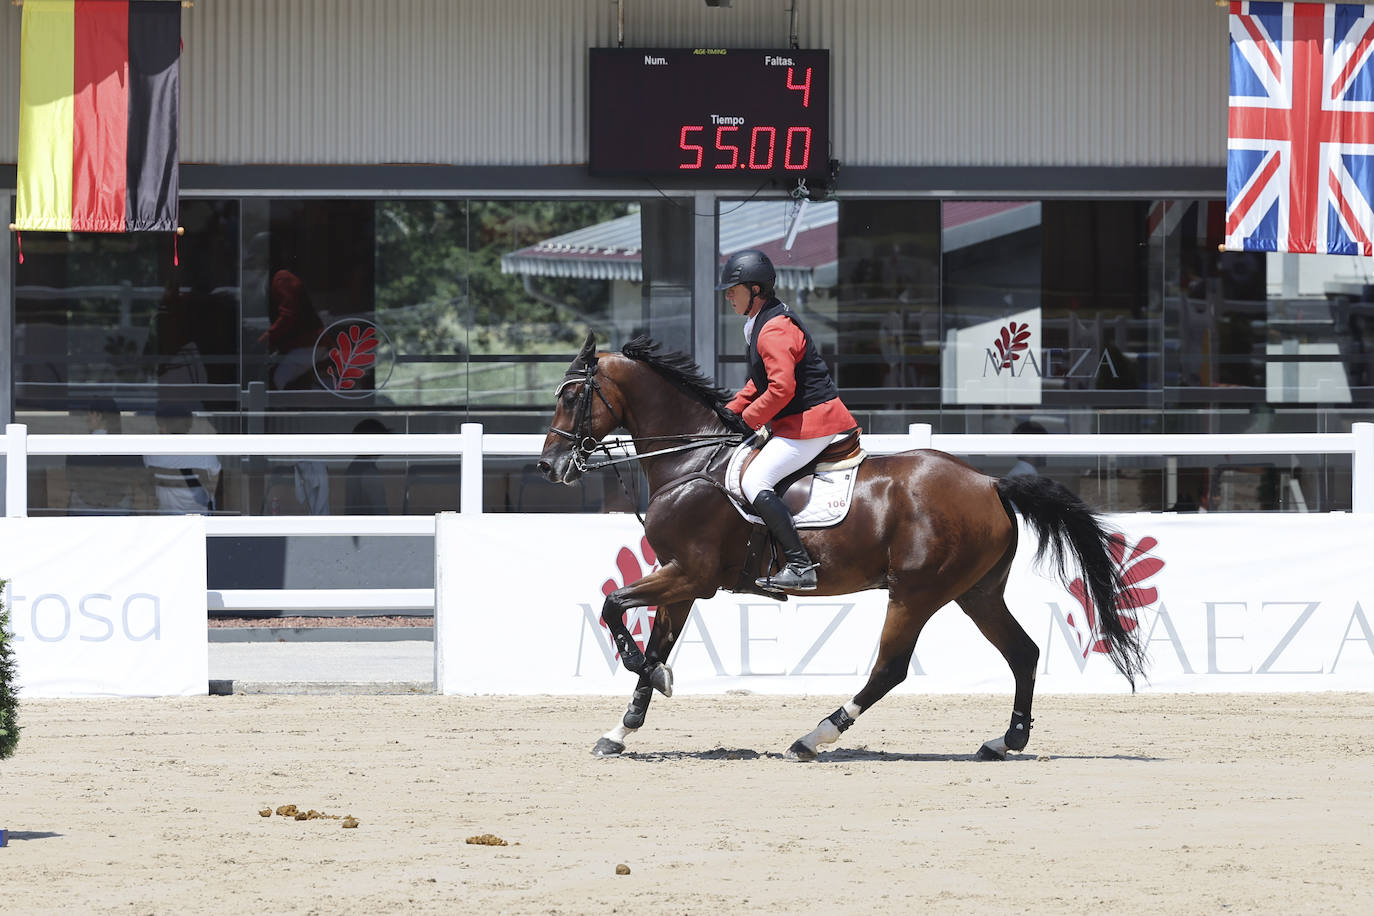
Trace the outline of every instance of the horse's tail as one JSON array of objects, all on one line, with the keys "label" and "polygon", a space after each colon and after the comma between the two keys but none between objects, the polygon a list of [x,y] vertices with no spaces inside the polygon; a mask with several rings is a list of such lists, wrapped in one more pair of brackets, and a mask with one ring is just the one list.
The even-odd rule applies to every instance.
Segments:
[{"label": "horse's tail", "polygon": [[1110,551],[1111,542],[1123,536],[1106,529],[1095,512],[1073,493],[1053,479],[1034,475],[1019,475],[998,479],[996,486],[1004,504],[1008,503],[1028,521],[1038,536],[1037,563],[1052,549],[1057,573],[1067,588],[1070,583],[1065,554],[1072,552],[1096,611],[1101,636],[1105,639],[1109,657],[1135,690],[1136,675],[1144,676],[1145,648],[1139,626],[1125,627],[1118,612],[1118,599],[1128,588]]}]

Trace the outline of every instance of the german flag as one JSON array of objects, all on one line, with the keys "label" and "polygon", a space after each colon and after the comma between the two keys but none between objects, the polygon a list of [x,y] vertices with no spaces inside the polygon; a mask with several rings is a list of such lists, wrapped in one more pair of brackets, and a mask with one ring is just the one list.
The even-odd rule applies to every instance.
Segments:
[{"label": "german flag", "polygon": [[176,230],[179,188],[178,147],[180,3],[175,0],[25,0],[23,7],[16,229],[21,230],[103,232]]}]

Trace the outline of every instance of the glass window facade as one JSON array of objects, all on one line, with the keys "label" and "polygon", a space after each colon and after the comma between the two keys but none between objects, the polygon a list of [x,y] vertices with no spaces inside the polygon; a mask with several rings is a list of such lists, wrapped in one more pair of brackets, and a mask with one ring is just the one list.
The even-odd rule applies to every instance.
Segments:
[{"label": "glass window facade", "polygon": [[[16,417],[34,432],[456,432],[462,422],[479,421],[495,432],[542,431],[552,390],[589,330],[606,346],[617,346],[644,330],[690,345],[690,257],[641,256],[641,213],[664,206],[631,201],[275,199],[183,199],[184,236],[28,234],[14,277],[13,383]],[[73,461],[35,459],[30,501],[32,514],[118,511],[181,512],[190,497],[202,508],[244,514],[430,513],[458,507],[458,467],[454,462],[420,458],[295,461],[248,457],[208,470],[195,493],[157,469],[74,468]],[[489,474],[487,501],[495,511],[600,508],[608,499],[547,484],[522,462],[496,460]],[[101,476],[113,479],[98,495],[80,493]]]},{"label": "glass window facade", "polygon": [[[1093,433],[1343,431],[1367,413],[1374,390],[1367,385],[1371,287],[1360,258],[1223,253],[1223,204],[1213,200],[960,200],[845,200],[810,205],[802,215],[791,201],[745,206],[727,200],[720,205],[721,257],[740,247],[761,247],[779,264],[779,294],[807,319],[852,411],[870,432],[900,432],[916,421],[947,433]],[[1349,509],[1349,458],[1276,455],[1243,459],[1122,457],[1045,459],[1029,447],[1023,461],[1112,511]],[[719,376],[736,385],[743,379],[743,346],[733,314],[718,318]],[[991,474],[1008,473],[1017,459],[972,457]]]},{"label": "glass window facade", "polygon": [[[296,198],[183,198],[184,236],[27,234],[13,275],[14,338],[9,360],[16,418],[35,432],[453,432],[470,420],[497,432],[541,433],[548,421],[552,390],[588,330],[610,348],[643,331],[682,351],[714,328],[715,352],[703,360],[726,388],[743,383],[744,366],[739,321],[718,299],[697,298],[693,199]],[[811,201],[721,199],[716,209],[717,254],[762,247],[778,264],[780,295],[806,317],[849,405],[869,432],[902,432],[913,422],[930,422],[938,432],[1169,432],[1340,431],[1369,414],[1374,288],[1361,258],[1222,253],[1222,204],[1215,200],[855,199]],[[201,493],[160,494],[157,470],[128,463],[89,468],[72,459],[34,460],[29,506],[34,514],[177,511],[188,496],[228,513],[426,513],[459,507],[456,462],[416,458],[304,461],[224,456],[219,467],[199,468]],[[1110,510],[1348,509],[1350,461],[1317,457],[1044,459],[1028,447],[1025,462]],[[575,489],[546,484],[525,458],[490,460],[484,506],[488,512],[624,509],[643,495],[626,495],[612,475]],[[1007,473],[1014,460],[973,456],[989,473]]]}]

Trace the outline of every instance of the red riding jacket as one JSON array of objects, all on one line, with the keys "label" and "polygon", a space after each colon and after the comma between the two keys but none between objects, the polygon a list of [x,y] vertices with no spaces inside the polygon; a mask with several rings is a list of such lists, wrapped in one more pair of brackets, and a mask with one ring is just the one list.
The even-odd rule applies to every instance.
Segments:
[{"label": "red riding jacket", "polygon": [[776,416],[795,396],[797,385],[797,367],[805,356],[807,341],[802,328],[783,313],[768,319],[756,335],[758,355],[762,358],[768,380],[766,389],[760,392],[751,379],[733,397],[726,407],[740,414],[751,429],[758,429],[771,421],[773,434],[787,439],[809,439],[830,436],[850,430],[859,425],[842,401],[836,397],[798,413],[782,416]]}]

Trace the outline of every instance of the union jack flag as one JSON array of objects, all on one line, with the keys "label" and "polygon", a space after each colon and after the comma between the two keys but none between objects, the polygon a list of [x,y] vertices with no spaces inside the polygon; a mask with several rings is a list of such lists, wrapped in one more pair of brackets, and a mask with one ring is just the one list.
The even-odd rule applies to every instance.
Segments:
[{"label": "union jack flag", "polygon": [[1369,63],[1374,44],[1374,6],[1317,3],[1241,2],[1230,2],[1230,86],[1228,126],[1226,248],[1235,250],[1374,255],[1374,68]]}]

